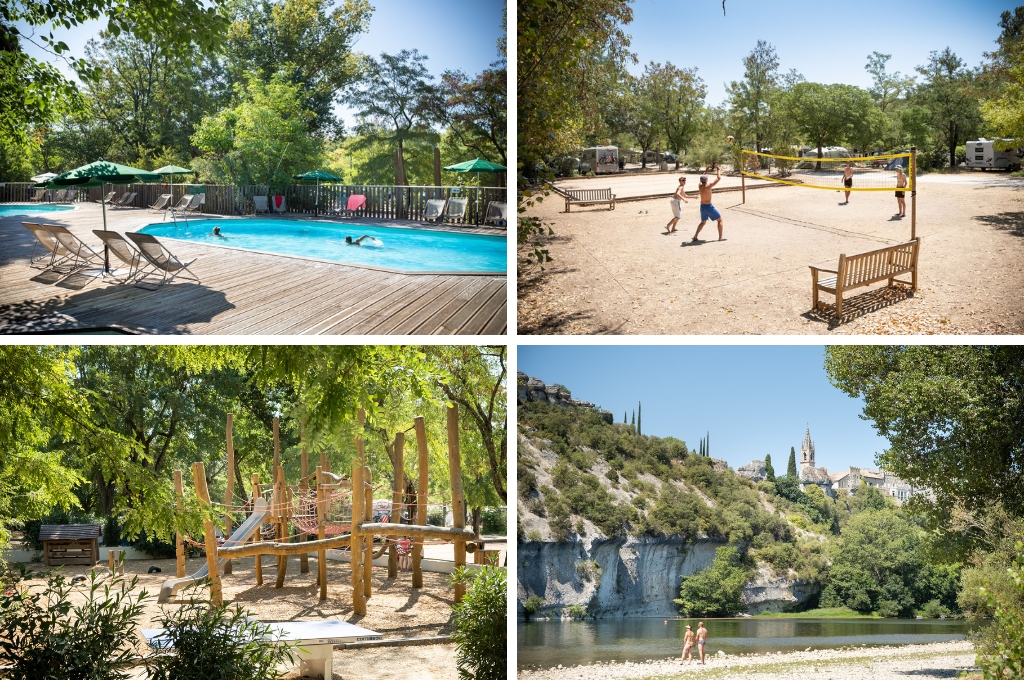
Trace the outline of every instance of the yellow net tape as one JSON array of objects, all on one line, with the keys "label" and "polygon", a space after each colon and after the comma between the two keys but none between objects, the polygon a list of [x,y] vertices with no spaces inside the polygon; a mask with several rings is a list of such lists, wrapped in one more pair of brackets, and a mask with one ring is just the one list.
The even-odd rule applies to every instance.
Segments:
[{"label": "yellow net tape", "polygon": [[[823,190],[861,192],[873,191],[880,192],[914,192],[913,180],[910,174],[911,153],[906,153],[859,157],[818,157],[814,151],[803,157],[786,156],[743,150],[743,162],[742,175],[756,179],[789,185]],[[884,169],[894,159],[907,159],[899,164],[904,171],[906,186],[898,187],[896,171]],[[846,186],[845,169],[847,162],[851,164],[852,174],[850,185]]]}]

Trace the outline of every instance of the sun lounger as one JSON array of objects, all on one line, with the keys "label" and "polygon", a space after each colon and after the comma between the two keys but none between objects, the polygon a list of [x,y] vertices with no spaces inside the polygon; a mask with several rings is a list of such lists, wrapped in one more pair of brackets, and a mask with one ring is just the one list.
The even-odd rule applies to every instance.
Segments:
[{"label": "sun lounger", "polygon": [[181,197],[176,205],[170,207],[171,210],[182,210],[194,199],[194,195],[190,194],[186,194]]},{"label": "sun lounger", "polygon": [[359,194],[356,194],[348,196],[346,204],[343,210],[337,213],[342,216],[354,216],[360,209],[365,211],[367,199],[365,195]]},{"label": "sun lounger", "polygon": [[484,224],[493,223],[499,226],[507,226],[507,202],[492,201],[488,203],[485,213]]},{"label": "sun lounger", "polygon": [[432,221],[439,222],[443,220],[446,203],[445,199],[427,199],[425,210],[423,217],[424,221]]},{"label": "sun lounger", "polygon": [[[59,264],[71,255],[53,236],[41,223],[22,222],[22,225],[32,233],[36,240],[30,258],[30,267],[45,271]],[[44,253],[37,257],[35,256],[36,248],[41,245],[44,249]],[[38,264],[44,259],[48,260],[45,265]]]},{"label": "sun lounger", "polygon": [[172,198],[172,194],[164,194],[159,196],[157,202],[148,207],[152,210],[159,211],[163,211],[167,209]]},{"label": "sun lounger", "polygon": [[148,269],[151,265],[142,266],[142,256],[139,250],[125,239],[121,234],[113,231],[93,230],[94,234],[107,246],[109,252],[124,264],[128,265],[128,272],[123,279],[124,283],[130,282]]},{"label": "sun lounger", "polygon": [[205,192],[200,194],[195,194],[193,201],[188,204],[183,210],[187,213],[199,213],[205,204],[206,196]]},{"label": "sun lounger", "polygon": [[34,192],[34,194],[28,199],[32,202],[41,202],[45,197],[46,193],[46,189],[39,189]]},{"label": "sun lounger", "polygon": [[65,227],[57,225],[46,224],[42,226],[71,254],[59,266],[59,271],[63,276],[58,281],[62,280],[93,265],[102,267],[104,263],[103,255],[93,250]]},{"label": "sun lounger", "polygon": [[64,200],[68,190],[57,190],[54,194],[53,198],[53,202],[58,203],[64,202]]},{"label": "sun lounger", "polygon": [[122,208],[134,208],[132,204],[138,194],[135,192],[131,192],[122,197],[116,204],[110,207],[117,209]]},{"label": "sun lounger", "polygon": [[194,208],[198,206],[200,202],[205,196],[205,194],[188,194],[182,198],[178,205],[169,209],[172,216],[185,216],[190,210],[194,212]]},{"label": "sun lounger", "polygon": [[253,196],[254,210],[254,214],[257,214],[261,212],[265,213],[269,213],[268,199],[267,196]]},{"label": "sun lounger", "polygon": [[459,198],[450,198],[447,203],[444,218],[445,221],[460,221],[464,220],[468,199],[464,197]]},{"label": "sun lounger", "polygon": [[[197,258],[184,262],[167,250],[153,235],[136,232],[137,233],[125,233],[126,237],[136,244],[142,257],[155,268],[154,274],[158,272],[162,275],[161,282],[149,290],[154,290],[165,283],[169,283],[179,276],[200,283],[198,278],[188,267],[195,262]],[[149,276],[147,275],[137,277],[136,284],[141,287],[148,288],[141,283]]]},{"label": "sun lounger", "polygon": [[98,202],[110,204],[113,201],[117,194],[117,191],[110,191]]},{"label": "sun lounger", "polygon": [[286,208],[285,197],[282,195],[276,195],[272,197],[272,204],[273,212],[278,213],[286,213]]}]

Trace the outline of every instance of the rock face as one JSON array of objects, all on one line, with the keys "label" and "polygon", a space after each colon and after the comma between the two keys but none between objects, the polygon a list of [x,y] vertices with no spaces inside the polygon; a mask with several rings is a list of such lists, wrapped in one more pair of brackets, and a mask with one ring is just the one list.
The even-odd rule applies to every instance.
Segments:
[{"label": "rock face", "polygon": [[756,483],[766,479],[766,463],[762,460],[753,460],[750,462],[736,469],[736,475],[742,477],[746,478]]},{"label": "rock face", "polygon": [[679,615],[673,601],[678,595],[681,578],[711,566],[721,542],[706,540],[687,543],[676,537],[657,538],[645,535],[614,538],[588,538],[564,543],[546,542],[523,542],[518,547],[518,614],[523,618],[523,602],[534,594],[546,600],[541,612],[557,612],[571,605],[583,605],[595,618],[650,617],[666,617]]},{"label": "rock face", "polygon": [[742,600],[751,615],[766,612],[780,612],[792,609],[802,604],[819,592],[819,587],[814,584],[775,575],[770,568],[764,565],[759,565],[756,576],[743,586]]},{"label": "rock face", "polygon": [[530,401],[538,401],[560,406],[586,408],[597,410],[603,419],[609,423],[613,423],[613,417],[610,411],[597,409],[594,403],[572,398],[570,390],[564,386],[557,384],[548,385],[537,378],[533,378],[522,372],[517,372],[517,399],[520,403]]}]

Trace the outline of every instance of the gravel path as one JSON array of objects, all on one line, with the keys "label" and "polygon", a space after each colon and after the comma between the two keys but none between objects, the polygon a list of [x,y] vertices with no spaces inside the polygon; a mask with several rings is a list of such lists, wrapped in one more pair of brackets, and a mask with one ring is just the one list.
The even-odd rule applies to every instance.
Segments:
[{"label": "gravel path", "polygon": [[845,301],[845,322],[836,326],[833,314],[812,313],[810,263],[838,263],[839,253],[856,254],[909,239],[910,221],[894,219],[896,200],[889,192],[853,194],[849,205],[839,205],[841,193],[786,187],[750,191],[743,206],[738,193],[719,193],[713,201],[724,217],[724,241],[718,242],[714,223],[704,226],[702,245],[688,244],[699,220],[697,202],[686,203],[677,233],[666,235],[665,226],[671,215],[667,199],[624,203],[611,212],[602,206],[564,212],[564,201],[555,194],[527,212],[550,225],[555,235],[542,238],[554,261],[541,268],[523,265],[526,249],[521,247],[518,283],[518,332],[530,334],[1008,334],[1024,332],[1024,315],[1019,302],[1024,296],[1024,279],[1017,264],[1024,259],[1024,178],[977,173],[921,177],[918,199],[917,234],[922,238],[918,294],[876,286],[855,289]]},{"label": "gravel path", "polygon": [[711,657],[706,666],[680,666],[677,659],[641,663],[599,664],[519,672],[519,680],[588,680],[592,678],[634,680],[682,678],[730,678],[740,676],[754,680],[777,680],[813,677],[817,680],[912,680],[949,679],[957,677],[964,671],[977,671],[973,646],[966,640],[934,644],[819,650],[772,655],[722,656]]}]

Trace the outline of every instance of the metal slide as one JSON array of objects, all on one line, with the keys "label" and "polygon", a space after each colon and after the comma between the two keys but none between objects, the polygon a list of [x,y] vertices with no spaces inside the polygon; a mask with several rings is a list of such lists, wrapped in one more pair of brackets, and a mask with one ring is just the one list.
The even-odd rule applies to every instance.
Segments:
[{"label": "metal slide", "polygon": [[[261,497],[256,499],[253,513],[233,533],[220,547],[229,547],[239,545],[246,542],[259,528],[270,512],[266,500]],[[208,576],[209,572],[208,565],[204,564],[198,571],[191,575],[180,578],[170,579],[163,583],[158,599],[158,603],[166,603],[183,586],[194,583]],[[220,558],[217,565],[223,565],[225,558]]]}]

